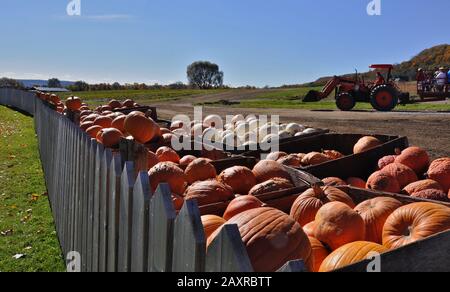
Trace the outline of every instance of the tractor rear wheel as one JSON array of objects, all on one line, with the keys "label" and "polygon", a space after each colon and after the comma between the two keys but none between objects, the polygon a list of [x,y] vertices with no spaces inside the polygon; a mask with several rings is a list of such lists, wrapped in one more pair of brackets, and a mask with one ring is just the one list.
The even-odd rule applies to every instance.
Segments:
[{"label": "tractor rear wheel", "polygon": [[356,103],[355,99],[351,94],[347,93],[340,93],[336,98],[336,104],[338,108],[342,111],[349,111],[353,109],[355,107]]},{"label": "tractor rear wheel", "polygon": [[371,103],[374,109],[381,111],[391,111],[397,106],[398,102],[398,92],[393,86],[386,84],[380,85],[374,88],[371,93]]}]

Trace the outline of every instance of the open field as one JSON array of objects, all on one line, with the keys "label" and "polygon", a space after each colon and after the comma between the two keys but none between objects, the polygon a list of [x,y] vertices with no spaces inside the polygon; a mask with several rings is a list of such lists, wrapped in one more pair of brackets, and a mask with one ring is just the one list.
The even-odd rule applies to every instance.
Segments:
[{"label": "open field", "polygon": [[[288,109],[327,110],[336,110],[334,98],[330,97],[319,102],[311,103],[304,103],[301,101],[308,91],[312,89],[320,91],[321,87],[299,87],[301,88],[259,89],[227,89],[205,90],[171,90],[167,89],[157,90],[131,90],[109,91],[99,91],[79,92],[73,93],[78,96],[92,105],[104,104],[111,99],[116,99],[123,100],[127,98],[131,98],[142,104],[149,104],[174,101],[178,103],[191,103],[197,105],[202,105],[222,107],[227,106],[237,108],[265,108]],[[399,105],[395,111],[450,111],[450,101],[440,101],[442,102],[420,103],[416,103],[405,105]],[[370,103],[358,103],[354,110],[372,110]],[[72,94],[71,92],[60,95],[64,98]],[[411,85],[405,84],[405,86],[411,89]]]},{"label": "open field", "polygon": [[[46,196],[46,189],[39,157],[38,149],[33,126],[33,119],[0,105],[0,236],[0,271],[4,272],[11,271],[64,271],[65,267],[63,262],[48,200]],[[25,255],[18,259],[12,257],[20,254]]]}]

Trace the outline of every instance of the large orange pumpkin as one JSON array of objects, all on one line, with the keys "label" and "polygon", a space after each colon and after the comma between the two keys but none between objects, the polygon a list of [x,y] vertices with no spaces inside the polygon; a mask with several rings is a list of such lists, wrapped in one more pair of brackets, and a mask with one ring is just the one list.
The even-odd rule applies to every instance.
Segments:
[{"label": "large orange pumpkin", "polygon": [[418,147],[409,147],[402,152],[396,159],[395,162],[402,164],[407,166],[413,170],[419,175],[423,175],[429,167],[430,163],[430,159],[428,153],[424,150]]},{"label": "large orange pumpkin", "polygon": [[403,189],[403,192],[409,195],[413,195],[415,193],[430,189],[434,189],[443,191],[442,187],[439,183],[435,181],[430,179],[425,179],[427,180],[423,180],[412,183],[407,186]]},{"label": "large orange pumpkin", "polygon": [[335,250],[340,247],[351,242],[363,240],[365,239],[365,224],[363,218],[355,211],[346,204],[339,202],[330,202],[322,207],[317,213],[315,220],[316,225],[314,237],[332,249]]},{"label": "large orange pumpkin", "polygon": [[302,158],[302,160],[301,164],[307,166],[312,165],[316,165],[324,163],[332,160],[331,158],[326,155],[322,153],[316,152],[312,152],[307,154]]},{"label": "large orange pumpkin", "polygon": [[447,158],[443,158],[433,161],[429,168],[428,172],[427,174],[429,178],[434,180],[438,182],[443,188],[446,193],[450,190],[450,157],[445,157]]},{"label": "large orange pumpkin", "polygon": [[[311,270],[313,262],[311,246],[308,238],[298,223],[295,222],[291,217],[279,210],[265,207],[246,211],[234,217],[227,224],[235,224],[238,226],[242,239],[255,272],[275,272],[287,262],[291,260],[303,259],[308,269]],[[220,229],[209,237],[208,242],[208,247],[220,231]]]},{"label": "large orange pumpkin", "polygon": [[79,110],[82,105],[82,102],[80,98],[72,96],[73,97],[69,97],[66,101],[65,104],[68,110],[75,111]]},{"label": "large orange pumpkin", "polygon": [[419,202],[404,206],[398,209],[388,217],[383,229],[383,245],[388,248],[393,249],[401,247],[426,238],[435,234],[446,231],[450,229],[450,208],[438,204],[423,202]]},{"label": "large orange pumpkin", "polygon": [[161,183],[168,183],[170,187],[172,192],[178,195],[182,195],[184,193],[187,184],[184,173],[176,164],[169,162],[161,162],[156,165],[149,170],[148,174],[149,174],[150,183],[153,193]]},{"label": "large orange pumpkin", "polygon": [[362,241],[358,241],[347,244],[332,252],[329,256],[325,258],[320,267],[319,272],[331,272],[362,261],[370,259],[371,260],[373,256],[382,254],[388,251],[387,247],[371,242]]},{"label": "large orange pumpkin", "polygon": [[90,121],[86,122],[84,122],[80,124],[80,129],[84,131],[85,131],[89,128],[93,126],[94,126],[94,122]]},{"label": "large orange pumpkin", "polygon": [[98,116],[94,121],[94,125],[98,125],[104,128],[110,128],[113,120],[111,118],[104,116]]},{"label": "large orange pumpkin", "polygon": [[128,99],[124,101],[122,105],[124,107],[129,108],[133,108],[135,103],[134,100]]},{"label": "large orange pumpkin", "polygon": [[367,182],[360,178],[355,177],[351,177],[346,180],[347,184],[353,187],[365,189],[367,184]]},{"label": "large orange pumpkin", "polygon": [[125,132],[124,121],[125,123],[126,116],[124,115],[120,116],[119,116],[114,119],[111,124],[111,127],[115,128],[119,130],[123,133]]},{"label": "large orange pumpkin", "polygon": [[114,128],[106,128],[101,130],[100,130],[97,135],[97,141],[102,144],[106,147],[113,147],[119,144],[123,136],[122,132]]},{"label": "large orange pumpkin", "polygon": [[362,153],[382,145],[382,142],[376,138],[371,136],[367,136],[362,138],[355,144],[354,149],[354,154],[357,154]]},{"label": "large orange pumpkin", "polygon": [[197,159],[198,158],[192,155],[187,155],[183,157],[180,160],[180,166],[184,166],[186,167],[191,163]]},{"label": "large orange pumpkin", "polygon": [[147,159],[148,161],[148,169],[150,169],[154,167],[156,165],[161,162],[156,155],[156,154],[151,151],[148,151]]},{"label": "large orange pumpkin", "polygon": [[186,200],[196,199],[199,206],[228,201],[232,199],[234,196],[232,189],[228,186],[215,180],[210,180],[206,181],[200,181],[193,184],[187,189],[184,195]]},{"label": "large orange pumpkin", "polygon": [[313,263],[312,272],[318,272],[322,263],[329,255],[330,254],[326,247],[318,240],[313,237],[309,237],[309,240],[311,245],[313,257]]},{"label": "large orange pumpkin", "polygon": [[391,176],[397,179],[398,182],[401,189],[414,182],[418,181],[418,178],[415,172],[410,168],[409,167],[399,163],[393,163],[383,168],[382,172],[386,173]]},{"label": "large orange pumpkin", "polygon": [[168,147],[161,147],[157,150],[156,154],[158,158],[159,161],[164,162],[172,162],[176,164],[179,164],[180,160],[180,158],[178,154],[172,149]]},{"label": "large orange pumpkin", "polygon": [[259,208],[264,206],[264,203],[254,196],[247,195],[245,196],[241,196],[236,198],[232,201],[231,201],[226,210],[223,216],[224,220],[229,220],[236,215],[251,209]]},{"label": "large orange pumpkin", "polygon": [[256,185],[256,179],[252,171],[246,167],[240,166],[235,166],[225,170],[219,175],[217,179],[221,182],[230,186],[233,190],[235,194],[247,195],[252,188]]},{"label": "large orange pumpkin", "polygon": [[141,143],[145,143],[149,142],[160,132],[159,127],[151,118],[148,118],[141,114],[134,113],[130,113],[125,119],[124,124],[125,131],[135,138],[137,142]]},{"label": "large orange pumpkin", "polygon": [[402,203],[397,200],[393,198],[385,197],[379,197],[373,199],[367,200],[358,205],[355,209],[356,212],[360,214],[364,221],[366,229],[366,236],[365,240],[368,241],[380,244],[382,244],[382,238],[383,228],[385,223],[387,219],[394,211],[402,206]]},{"label": "large orange pumpkin", "polygon": [[401,189],[400,185],[397,179],[390,175],[381,171],[377,171],[370,176],[367,182],[367,189],[393,193],[398,193],[402,190]]},{"label": "large orange pumpkin", "polygon": [[97,117],[99,117],[99,115],[97,114],[90,114],[86,116],[84,116],[81,120],[80,118],[80,122],[86,122],[90,121],[94,122]]},{"label": "large orange pumpkin", "polygon": [[193,184],[194,182],[212,179],[216,178],[217,175],[215,167],[211,164],[211,160],[204,158],[200,158],[196,159],[188,165],[185,171],[185,173],[187,180],[189,184]]},{"label": "large orange pumpkin", "polygon": [[115,109],[120,108],[122,107],[122,103],[119,101],[115,100],[111,100],[108,104],[110,107],[110,108],[114,110]]},{"label": "large orange pumpkin", "polygon": [[291,177],[281,164],[275,161],[267,160],[263,160],[258,163],[257,163],[253,169],[253,173],[256,179],[257,183],[261,183],[274,178],[282,178],[286,179],[290,181]]},{"label": "large orange pumpkin", "polygon": [[315,220],[317,212],[326,204],[332,202],[341,202],[348,205],[350,207],[354,209],[355,205],[352,199],[344,192],[334,187],[325,187],[321,188],[313,188],[309,189],[299,196],[293,204],[290,212],[290,216],[294,218],[302,227],[309,223]]},{"label": "large orange pumpkin", "polygon": [[91,138],[96,139],[98,134],[103,128],[100,126],[93,126],[89,127],[86,131],[86,132]]},{"label": "large orange pumpkin", "polygon": [[264,182],[254,186],[248,193],[250,195],[256,196],[288,189],[294,188],[294,185],[288,180],[280,178],[273,178],[275,179],[268,180]]},{"label": "large orange pumpkin", "polygon": [[213,215],[205,215],[201,217],[201,218],[204,230],[205,236],[206,239],[210,237],[213,233],[223,225],[227,222],[226,221],[225,219],[221,217]]},{"label": "large orange pumpkin", "polygon": [[332,186],[336,187],[337,186],[346,186],[347,184],[346,182],[339,178],[335,177],[329,177],[322,180],[322,182],[327,186]]}]

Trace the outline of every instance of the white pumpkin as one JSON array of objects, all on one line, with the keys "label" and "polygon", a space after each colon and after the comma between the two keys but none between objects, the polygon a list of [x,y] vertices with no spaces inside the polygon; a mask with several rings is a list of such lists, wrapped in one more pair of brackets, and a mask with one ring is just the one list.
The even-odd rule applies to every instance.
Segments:
[{"label": "white pumpkin", "polygon": [[305,129],[305,127],[299,124],[295,123],[291,123],[287,125],[286,130],[292,134],[293,135],[294,135],[299,132],[303,132]]},{"label": "white pumpkin", "polygon": [[212,127],[217,129],[220,128],[220,129],[223,128],[223,122],[222,118],[218,115],[208,115],[204,120],[204,124],[207,126]]}]

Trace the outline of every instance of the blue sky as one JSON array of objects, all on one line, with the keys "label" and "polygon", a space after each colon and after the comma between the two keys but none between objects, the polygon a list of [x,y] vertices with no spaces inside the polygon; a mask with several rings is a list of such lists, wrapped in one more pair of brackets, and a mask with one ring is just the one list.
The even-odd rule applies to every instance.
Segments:
[{"label": "blue sky", "polygon": [[352,72],[355,68],[366,71],[370,63],[394,63],[406,60],[428,47],[450,42],[450,0],[381,0],[382,16],[368,16],[365,10],[370,0],[130,0],[81,0],[82,16],[68,16],[65,9],[70,0],[0,0],[0,26],[2,30],[2,40],[0,44],[0,76],[7,76],[15,78],[40,79],[55,77],[66,80],[85,80],[89,82],[123,82],[167,83],[177,81],[186,81],[185,73],[187,65],[196,60],[208,60],[218,63],[225,74],[225,83],[233,85],[277,85],[307,82],[322,76]]}]

